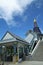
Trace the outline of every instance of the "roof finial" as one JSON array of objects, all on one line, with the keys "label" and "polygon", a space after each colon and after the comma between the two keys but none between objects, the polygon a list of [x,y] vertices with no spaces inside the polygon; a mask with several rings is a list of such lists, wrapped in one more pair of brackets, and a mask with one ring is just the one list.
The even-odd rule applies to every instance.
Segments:
[{"label": "roof finial", "polygon": [[38,26],[36,19],[34,19],[34,26],[33,31],[37,33],[38,34],[42,33],[41,32]]},{"label": "roof finial", "polygon": [[34,22],[36,22],[36,19],[34,19]]}]

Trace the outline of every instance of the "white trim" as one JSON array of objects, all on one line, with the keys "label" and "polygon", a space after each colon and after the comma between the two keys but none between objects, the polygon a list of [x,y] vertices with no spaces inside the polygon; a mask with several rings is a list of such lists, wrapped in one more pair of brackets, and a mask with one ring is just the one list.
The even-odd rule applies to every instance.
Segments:
[{"label": "white trim", "polygon": [[40,40],[39,40],[36,45],[33,51],[31,51],[33,52],[28,54],[34,55],[33,54],[37,48],[40,42]]},{"label": "white trim", "polygon": [[8,42],[12,42],[15,41],[13,42],[18,41],[16,39],[12,39],[10,40],[4,40],[0,41],[0,44],[4,43],[3,44]]}]

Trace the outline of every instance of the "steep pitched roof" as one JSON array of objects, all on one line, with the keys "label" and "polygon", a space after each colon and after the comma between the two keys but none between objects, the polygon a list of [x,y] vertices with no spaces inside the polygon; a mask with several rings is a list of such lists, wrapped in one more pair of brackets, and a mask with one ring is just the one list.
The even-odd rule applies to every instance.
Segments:
[{"label": "steep pitched roof", "polygon": [[[1,40],[4,41],[2,40],[14,39],[15,37],[16,40],[21,41],[27,44],[29,44],[29,43],[25,41],[25,40],[20,37],[16,35],[11,33],[12,32],[7,31],[4,35]],[[7,35],[8,35],[8,36],[7,37]],[[9,38],[9,36],[10,36],[10,37]]]}]

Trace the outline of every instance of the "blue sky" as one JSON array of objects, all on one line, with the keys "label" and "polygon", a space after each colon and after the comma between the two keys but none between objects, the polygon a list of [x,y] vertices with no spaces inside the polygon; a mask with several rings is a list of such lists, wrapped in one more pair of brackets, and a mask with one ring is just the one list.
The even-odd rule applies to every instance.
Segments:
[{"label": "blue sky", "polygon": [[23,38],[25,38],[25,34],[28,30],[33,29],[34,22],[33,24],[34,17],[35,18],[36,18],[38,25],[43,33],[43,0],[20,0],[22,1],[18,0],[1,0],[0,3],[0,40],[2,38],[6,31],[8,31],[12,32],[12,33],[17,35]]}]

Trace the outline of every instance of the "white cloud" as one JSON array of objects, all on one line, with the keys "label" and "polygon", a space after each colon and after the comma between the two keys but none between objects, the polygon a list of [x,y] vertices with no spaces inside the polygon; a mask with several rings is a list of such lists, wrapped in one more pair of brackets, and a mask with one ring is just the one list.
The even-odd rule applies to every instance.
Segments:
[{"label": "white cloud", "polygon": [[41,8],[43,1],[41,0],[37,0],[36,2],[35,0],[35,5],[37,8]]},{"label": "white cloud", "polygon": [[28,16],[24,16],[23,18],[23,22],[27,22]]},{"label": "white cloud", "polygon": [[0,18],[4,18],[6,21],[8,25],[13,25],[14,27],[16,22],[12,21],[12,15],[14,11],[14,15],[21,14],[22,14],[25,9],[27,5],[32,4],[30,3],[34,0],[0,0]]}]

